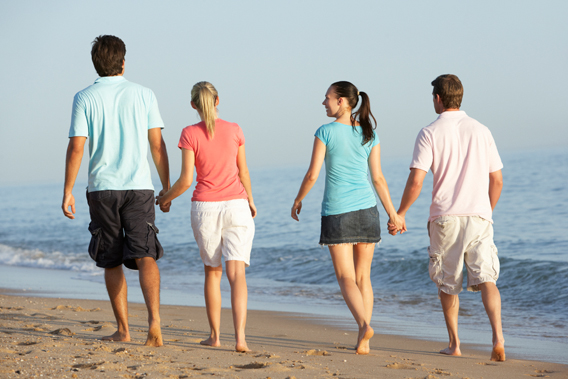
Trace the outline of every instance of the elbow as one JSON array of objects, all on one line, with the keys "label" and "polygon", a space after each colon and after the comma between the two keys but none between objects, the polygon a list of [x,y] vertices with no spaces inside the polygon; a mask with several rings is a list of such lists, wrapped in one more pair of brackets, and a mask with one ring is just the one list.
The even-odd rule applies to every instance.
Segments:
[{"label": "elbow", "polygon": [[314,182],[314,184],[317,180],[319,175],[320,174],[312,171],[308,171],[305,176],[305,181],[310,182]]},{"label": "elbow", "polygon": [[410,191],[420,193],[422,188],[422,182],[412,181],[409,186]]}]

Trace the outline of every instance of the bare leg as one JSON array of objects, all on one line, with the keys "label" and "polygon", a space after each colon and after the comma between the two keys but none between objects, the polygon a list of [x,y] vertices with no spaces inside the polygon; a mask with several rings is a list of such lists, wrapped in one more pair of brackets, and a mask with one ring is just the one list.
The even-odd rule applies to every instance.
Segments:
[{"label": "bare leg", "polygon": [[370,350],[369,345],[369,341],[375,333],[369,324],[370,320],[366,318],[366,310],[362,294],[356,283],[356,276],[354,264],[353,245],[343,244],[342,245],[328,246],[330,251],[337,279],[344,299],[353,316],[359,327],[359,333],[356,348],[357,354],[368,354]]},{"label": "bare leg", "polygon": [[458,336],[458,325],[459,303],[459,299],[458,295],[450,295],[440,290],[440,297],[444,315],[449,337],[449,344],[448,348],[441,350],[440,353],[450,355],[461,356],[460,343]]},{"label": "bare leg", "polygon": [[220,286],[222,275],[222,266],[214,267],[204,265],[205,275],[204,294],[206,305],[206,310],[210,328],[210,337],[207,339],[200,342],[199,344],[216,347],[221,346],[220,337],[221,302],[222,303]]},{"label": "bare leg", "polygon": [[112,268],[105,268],[105,283],[112,307],[117,324],[117,331],[112,335],[102,337],[102,340],[119,341],[130,341],[128,322],[127,288],[126,280],[122,269],[122,265]]},{"label": "bare leg", "polygon": [[245,265],[244,261],[230,260],[226,262],[226,273],[231,286],[231,301],[236,343],[235,349],[239,352],[245,352],[250,351],[245,340],[245,331],[247,315],[247,307],[248,295],[245,271]]},{"label": "bare leg", "polygon": [[145,345],[150,346],[158,347],[163,345],[160,323],[159,307],[160,305],[160,275],[158,267],[154,258],[150,257],[135,259],[139,270],[139,275],[140,283],[148,312],[148,320],[149,328],[147,338]]},{"label": "bare leg", "polygon": [[491,324],[493,334],[492,338],[493,346],[491,357],[491,361],[505,361],[504,337],[502,332],[501,311],[501,303],[500,292],[494,283],[487,282],[479,285],[479,287],[482,293],[482,300]]},{"label": "bare leg", "polygon": [[372,261],[374,253],[375,244],[368,244],[360,243],[353,246],[354,252],[354,261],[356,278],[356,282],[362,296],[365,309],[365,318],[370,322],[372,316],[374,301],[374,295],[371,280],[370,278]]}]

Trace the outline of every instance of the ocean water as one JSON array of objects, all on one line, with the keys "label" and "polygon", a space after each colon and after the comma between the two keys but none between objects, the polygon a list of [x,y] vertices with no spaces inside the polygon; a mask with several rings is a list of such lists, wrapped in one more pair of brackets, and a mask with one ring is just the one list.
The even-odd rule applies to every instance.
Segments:
[{"label": "ocean water", "polygon": [[[568,185],[568,152],[565,148],[538,151],[502,153],[504,189],[494,215],[495,242],[499,250],[501,273],[498,283],[502,298],[503,325],[507,343],[521,357],[568,363]],[[249,308],[301,312],[343,317],[348,325],[353,324],[338,287],[328,250],[318,245],[321,202],[325,175],[323,169],[317,184],[305,200],[299,223],[290,218],[290,209],[307,166],[251,170],[254,197],[259,212],[256,221],[256,234],[247,278],[249,289]],[[85,185],[78,183],[74,191],[77,202],[76,220],[65,219],[60,209],[62,184],[27,186],[0,186],[0,194],[4,200],[0,205],[0,286],[36,294],[105,299],[102,271],[96,267],[87,255],[89,215],[84,193]],[[375,296],[374,327],[381,333],[394,333],[445,341],[447,336],[435,285],[429,280],[426,225],[431,195],[432,177],[428,174],[422,193],[407,215],[408,233],[394,237],[386,233],[386,214],[379,204],[384,239],[376,249],[372,269],[372,278]],[[159,262],[162,278],[162,298],[164,303],[186,305],[205,305],[202,296],[203,268],[191,230],[189,213],[191,194],[190,190],[173,203],[171,213],[165,214],[158,211],[156,220],[165,254]],[[464,291],[460,297],[460,331],[463,342],[490,345],[491,333],[479,294]],[[383,169],[396,207],[399,203],[408,173],[409,159],[383,159]],[[137,283],[137,273],[127,272],[128,283]],[[224,298],[229,299],[229,286],[225,279],[222,285]],[[534,353],[535,345],[553,347]],[[141,295],[131,290],[134,301],[142,301]],[[179,173],[172,173],[173,181]]]}]

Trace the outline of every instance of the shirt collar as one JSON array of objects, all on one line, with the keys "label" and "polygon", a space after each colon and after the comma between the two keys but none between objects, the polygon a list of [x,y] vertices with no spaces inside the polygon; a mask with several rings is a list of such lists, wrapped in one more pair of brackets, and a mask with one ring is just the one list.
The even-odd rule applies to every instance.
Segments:
[{"label": "shirt collar", "polygon": [[124,77],[125,76],[106,76],[104,77],[100,77],[94,81],[96,82],[94,83],[114,83],[126,80]]},{"label": "shirt collar", "polygon": [[459,110],[461,111],[454,111],[444,112],[440,114],[438,118],[440,119],[443,118],[461,118],[466,116],[466,113],[467,112]]}]

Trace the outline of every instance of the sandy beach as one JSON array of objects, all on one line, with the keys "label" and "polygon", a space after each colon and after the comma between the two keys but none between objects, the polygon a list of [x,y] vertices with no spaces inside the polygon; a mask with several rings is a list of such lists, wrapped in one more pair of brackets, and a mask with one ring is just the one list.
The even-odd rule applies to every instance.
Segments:
[{"label": "sandy beach", "polygon": [[99,338],[114,332],[114,320],[109,302],[104,301],[46,298],[0,295],[0,378],[36,378],[43,377],[72,378],[101,378],[105,377],[128,378],[185,378],[205,376],[229,378],[426,378],[509,378],[534,377],[568,378],[568,365],[511,359],[501,363],[490,362],[489,353],[463,348],[463,357],[447,357],[436,353],[446,346],[442,343],[419,340],[377,333],[371,341],[371,353],[365,357],[354,354],[355,333],[330,326],[318,317],[288,313],[261,311],[248,311],[247,342],[252,351],[248,353],[236,353],[233,349],[232,320],[230,310],[223,308],[222,323],[222,346],[218,348],[201,346],[199,342],[209,334],[205,311],[202,307],[162,306],[161,313],[165,347],[151,348],[143,346],[146,335],[146,312],[143,304],[130,303],[129,314],[132,341],[127,343],[103,342]]}]

